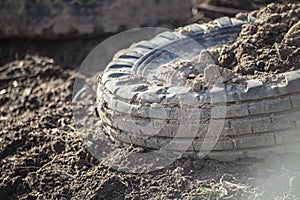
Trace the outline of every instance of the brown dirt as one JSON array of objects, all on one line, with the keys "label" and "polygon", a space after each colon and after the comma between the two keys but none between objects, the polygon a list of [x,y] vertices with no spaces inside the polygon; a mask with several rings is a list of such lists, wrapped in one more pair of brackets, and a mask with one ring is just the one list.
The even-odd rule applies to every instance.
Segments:
[{"label": "brown dirt", "polygon": [[[267,6],[267,7],[251,13],[257,20],[255,23],[244,25],[238,39],[232,44],[221,47],[218,52],[218,65],[224,68],[232,69],[236,74],[243,75],[263,75],[275,73],[275,74],[288,71],[300,69],[300,4],[274,4],[274,3]],[[236,18],[243,18],[243,14],[239,14]]]},{"label": "brown dirt", "polygon": [[[258,79],[264,82],[278,81],[282,82],[286,81],[280,73],[300,69],[300,4],[277,4],[273,3],[249,14],[257,18],[254,23],[242,25],[243,26],[238,38],[231,44],[223,45],[207,49],[208,54],[203,54],[208,56],[210,60],[201,73],[197,74],[193,74],[194,78],[187,79],[186,85],[190,86],[197,92],[205,90],[211,85],[215,84],[216,81],[220,81],[224,83],[229,82],[242,82],[248,79]],[[235,16],[239,19],[245,20],[248,14],[239,13]],[[196,57],[199,61],[209,59],[204,57],[200,54]],[[217,26],[212,23],[211,26]],[[181,66],[180,62],[176,64]],[[216,80],[221,77],[221,80]]]},{"label": "brown dirt", "polygon": [[[133,199],[162,197],[169,198],[181,198],[229,195],[239,196],[245,194],[250,187],[242,182],[242,175],[249,171],[248,167],[230,163],[223,163],[214,161],[196,160],[191,158],[181,159],[164,169],[146,174],[129,174],[120,172],[100,164],[84,147],[80,134],[76,130],[72,116],[71,97],[72,87],[77,74],[73,71],[66,70],[55,64],[53,59],[36,56],[28,56],[23,60],[16,60],[1,67],[0,110],[1,114],[0,123],[0,166],[1,170],[0,181],[0,196],[4,199],[34,199],[39,198],[52,199]],[[238,186],[245,187],[245,191],[236,191],[229,188]],[[227,181],[234,184],[234,186],[220,184],[221,177],[223,182]],[[229,194],[224,194],[223,187],[229,190]],[[111,143],[108,139],[106,143]]]},{"label": "brown dirt", "polygon": [[32,55],[38,55],[50,57],[54,59],[56,63],[65,68],[72,69],[77,69],[80,65],[84,59],[93,48],[109,36],[109,35],[102,35],[92,38],[76,38],[65,40],[42,40],[14,39],[0,40],[0,52],[1,56],[0,61],[0,65],[3,65],[9,62],[20,59],[24,59],[27,54]]},{"label": "brown dirt", "polygon": [[[287,165],[286,161],[277,157],[271,157],[270,161],[240,162],[225,163],[216,161],[190,158],[183,158],[160,170],[151,173],[139,174],[126,173],[112,169],[100,163],[87,150],[83,144],[81,133],[76,130],[72,114],[73,110],[71,104],[73,84],[78,75],[74,69],[81,61],[75,51],[70,51],[86,44],[85,40],[77,43],[58,41],[51,45],[52,41],[18,41],[1,41],[0,49],[2,57],[0,71],[0,198],[4,200],[9,199],[177,199],[295,199],[299,197],[300,175],[299,163],[292,159],[292,164]],[[50,56],[51,57],[35,56],[27,56],[27,52]],[[111,141],[107,139],[107,144],[117,148]],[[135,149],[131,147],[122,149],[125,152]],[[18,52],[20,57],[16,60],[15,56]],[[64,48],[71,49],[66,52]]]},{"label": "brown dirt", "polygon": [[[79,78],[75,71],[62,69],[52,58],[36,56],[28,56],[22,60],[17,60],[0,67],[1,74],[0,99],[0,167],[1,171],[0,178],[0,193],[1,199],[135,199],[252,199],[262,199],[292,197],[298,197],[300,167],[297,162],[292,165],[287,165],[285,161],[274,156],[268,161],[245,161],[227,163],[210,160],[187,158],[180,159],[163,169],[149,173],[135,174],[118,171],[100,163],[85,147],[82,142],[81,133],[77,131],[72,115],[71,96],[72,88],[75,78]],[[135,147],[121,148],[122,152],[134,151]],[[110,140],[106,140],[107,144],[119,149]],[[278,189],[274,190],[273,180],[276,180]],[[82,123],[90,120],[86,118]]]}]

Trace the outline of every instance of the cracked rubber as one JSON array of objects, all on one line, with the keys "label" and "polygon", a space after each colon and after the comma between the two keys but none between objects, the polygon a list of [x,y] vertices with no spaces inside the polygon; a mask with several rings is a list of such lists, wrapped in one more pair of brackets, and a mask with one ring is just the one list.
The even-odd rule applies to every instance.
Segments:
[{"label": "cracked rubber", "polygon": [[[267,152],[295,152],[299,150],[300,134],[298,134],[300,125],[300,71],[293,71],[280,74],[281,81],[265,83],[258,80],[248,80],[241,84],[223,84],[205,91],[197,93],[185,84],[186,80],[182,71],[169,68],[166,64],[182,57],[187,60],[203,52],[207,48],[232,42],[237,38],[243,24],[256,20],[249,16],[246,22],[237,19],[225,17],[208,24],[193,24],[183,27],[183,31],[165,32],[148,41],[140,41],[113,59],[99,79],[97,91],[97,109],[105,131],[112,139],[125,144],[133,144],[153,149],[165,148],[166,150],[182,152],[189,154],[194,154],[200,151],[209,151],[203,143],[205,137],[207,143],[212,143],[213,147],[207,157],[219,160],[233,160],[245,157],[255,157],[260,158]],[[206,134],[212,123],[222,124],[221,134],[216,143]]]}]

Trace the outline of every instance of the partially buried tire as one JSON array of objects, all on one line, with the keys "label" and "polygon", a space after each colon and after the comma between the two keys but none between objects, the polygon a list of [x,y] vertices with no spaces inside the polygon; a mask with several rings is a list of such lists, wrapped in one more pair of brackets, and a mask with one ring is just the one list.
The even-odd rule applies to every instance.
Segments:
[{"label": "partially buried tire", "polygon": [[[198,69],[187,67],[183,70],[170,67],[168,64],[183,57],[188,59],[193,55],[205,52],[207,48],[232,42],[237,38],[243,24],[250,23],[255,19],[249,17],[244,21],[233,18],[224,17],[207,24],[192,24],[173,32],[165,32],[148,41],[143,41],[135,44],[115,57],[100,76],[97,91],[97,109],[105,132],[113,139],[124,144],[132,144],[151,149],[159,149],[166,146],[175,139],[177,145],[170,145],[166,150],[177,151],[196,155],[201,151],[209,151],[207,157],[219,160],[234,160],[245,157],[255,157],[259,158],[270,152],[294,152],[299,150],[300,101],[299,87],[300,81],[300,70],[287,72],[278,75],[281,81],[266,83],[255,79],[246,81],[242,83],[225,83],[200,92],[194,90],[186,84],[189,76],[194,70],[203,71],[200,64]],[[216,140],[212,142],[212,148],[205,148],[207,133],[212,124],[219,121],[222,126]],[[183,110],[184,104],[197,114],[188,116],[184,122],[182,118],[192,112]],[[180,144],[188,143],[191,141],[189,146],[182,149]],[[217,114],[211,111],[217,107]],[[189,126],[194,128],[181,128]]]}]

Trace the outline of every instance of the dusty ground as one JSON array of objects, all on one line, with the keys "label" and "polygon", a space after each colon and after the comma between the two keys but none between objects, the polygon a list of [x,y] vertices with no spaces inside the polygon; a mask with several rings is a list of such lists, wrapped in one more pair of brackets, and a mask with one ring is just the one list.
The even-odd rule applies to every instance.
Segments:
[{"label": "dusty ground", "polygon": [[[212,59],[210,65],[205,68],[203,73],[195,74],[195,79],[189,79],[187,84],[192,86],[196,91],[200,91],[206,89],[209,83],[214,80],[209,80],[209,74],[212,69],[219,70],[223,77],[223,82],[227,82],[232,80],[241,81],[248,79],[259,79],[265,82],[270,81],[285,81],[281,76],[276,76],[276,74],[299,69],[300,63],[300,45],[299,41],[300,37],[300,4],[278,4],[273,3],[266,6],[249,14],[257,19],[254,23],[243,25],[242,29],[238,37],[233,43],[210,48],[208,49],[208,53]],[[235,17],[242,20],[247,19],[247,14],[239,13]]]},{"label": "dusty ground", "polygon": [[[80,134],[76,131],[72,117],[71,96],[72,86],[76,76],[74,71],[66,70],[55,64],[53,59],[36,56],[28,56],[26,59],[12,62],[0,67],[1,73],[1,129],[0,150],[1,170],[0,195],[6,199],[127,199],[196,199],[209,198],[213,199],[229,197],[239,199],[252,199],[256,196],[261,200],[266,195],[270,197],[266,190],[280,197],[287,195],[293,195],[298,185],[292,183],[299,181],[297,171],[290,171],[299,168],[297,164],[286,166],[284,160],[272,155],[269,162],[263,161],[224,163],[211,160],[198,160],[191,158],[184,158],[176,161],[164,169],[146,174],[136,174],[120,172],[101,164],[84,148]],[[273,191],[273,178],[280,180],[280,190]]]},{"label": "dusty ground", "polygon": [[[220,50],[218,56],[218,64],[222,67],[231,69],[238,74],[245,75],[250,75],[259,74],[264,75],[268,73],[279,73],[299,69],[300,61],[300,44],[299,40],[300,36],[300,4],[269,4],[267,7],[251,13],[251,15],[257,18],[256,22],[252,24],[244,25],[239,37],[233,44],[223,46]],[[238,17],[243,18],[243,15],[238,15]]]},{"label": "dusty ground", "polygon": [[[222,195],[224,191],[216,191],[221,187],[227,187],[229,194],[235,193],[234,187],[249,187],[241,185],[241,179],[237,182],[233,177],[240,179],[248,170],[246,166],[239,166],[232,163],[221,163],[213,161],[182,159],[163,170],[147,174],[126,174],[103,166],[86,151],[82,144],[81,138],[76,131],[72,117],[71,98],[72,86],[76,76],[74,71],[65,70],[53,63],[53,59],[29,55],[26,59],[9,63],[1,67],[1,133],[0,147],[1,171],[0,196],[10,199],[22,198],[34,199],[38,197],[50,198],[97,199],[101,197],[105,199],[138,199],[142,197],[146,199],[163,196],[170,198],[179,198],[204,195]],[[239,185],[227,185],[219,182],[223,175],[223,181],[229,181]],[[238,197],[247,191],[242,190],[237,192]],[[200,191],[202,187],[209,188],[208,190]],[[217,187],[211,191],[211,186]]]},{"label": "dusty ground", "polygon": [[[27,41],[19,41],[20,48],[11,41],[1,41],[1,53],[4,52],[6,56],[2,56],[0,71],[0,169],[0,199],[219,199],[298,199],[300,184],[300,166],[297,160],[297,156],[280,156],[272,155],[264,161],[245,161],[226,163],[209,160],[198,160],[191,158],[183,158],[176,161],[164,169],[145,174],[135,174],[121,172],[100,163],[86,150],[82,143],[81,133],[76,130],[71,105],[73,84],[77,75],[74,65],[77,65],[80,59],[74,55],[70,48],[70,54],[60,54],[63,50],[58,51],[54,49],[50,51],[45,50],[44,44],[54,48],[55,44],[46,41],[37,44],[38,48],[32,47],[30,53],[36,53],[40,50],[42,55],[53,52],[48,54],[51,58],[40,56],[30,56],[24,57],[31,43]],[[22,49],[20,59],[15,59],[13,55],[18,54],[18,49]],[[69,63],[60,58],[63,55],[70,61],[68,66],[63,63]],[[62,47],[71,43],[61,43]]]}]

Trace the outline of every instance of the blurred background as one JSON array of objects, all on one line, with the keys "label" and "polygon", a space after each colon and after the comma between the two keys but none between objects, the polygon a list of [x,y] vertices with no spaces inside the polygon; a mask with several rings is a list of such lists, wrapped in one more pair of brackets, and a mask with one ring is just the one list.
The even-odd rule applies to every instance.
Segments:
[{"label": "blurred background", "polygon": [[277,0],[273,1],[267,0],[173,0],[103,0],[99,1],[95,0],[47,0],[43,1],[37,0],[28,0],[24,1],[14,0],[5,0],[0,2],[0,66],[13,60],[22,59],[26,54],[45,56],[53,58],[57,64],[65,68],[77,69],[80,65],[86,56],[95,46],[108,37],[125,30],[141,27],[158,27],[173,28],[191,23],[202,23],[223,16],[233,16],[239,12],[248,12],[272,2],[282,2],[282,0]]}]

